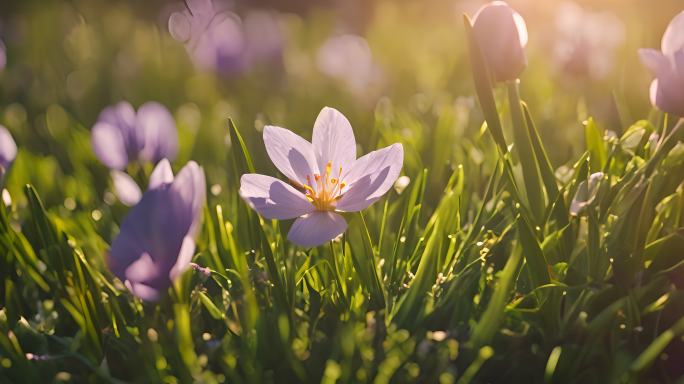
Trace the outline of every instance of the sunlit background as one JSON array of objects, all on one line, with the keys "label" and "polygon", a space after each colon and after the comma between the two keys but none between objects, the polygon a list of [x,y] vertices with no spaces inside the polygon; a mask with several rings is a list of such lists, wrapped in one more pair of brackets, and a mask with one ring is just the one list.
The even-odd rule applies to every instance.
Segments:
[{"label": "sunlit background", "polygon": [[[265,124],[276,123],[303,134],[322,105],[335,106],[351,119],[361,144],[399,138],[411,148],[406,173],[416,172],[427,166],[443,177],[450,172],[439,172],[465,162],[483,163],[483,148],[462,143],[480,129],[482,120],[474,94],[464,42],[462,14],[472,15],[483,1],[339,1],[214,1],[214,9],[226,19],[216,31],[220,54],[186,37],[187,16],[175,24],[172,15],[189,11],[182,1],[65,1],[21,0],[0,3],[0,39],[6,48],[6,67],[0,74],[0,124],[5,125],[25,152],[21,154],[14,171],[7,186],[14,196],[27,181],[40,185],[50,202],[61,202],[65,196],[80,196],[79,202],[88,204],[98,199],[77,188],[79,179],[106,185],[93,173],[74,175],[75,163],[99,166],[89,151],[89,131],[103,108],[124,99],[136,106],[153,99],[167,106],[176,117],[181,140],[179,163],[192,158],[206,165],[211,180],[225,186],[223,163],[229,146],[225,128],[229,116],[238,123],[250,148],[262,151],[259,132]],[[543,141],[554,150],[549,153],[555,168],[567,163],[584,148],[582,121],[592,115],[601,128],[618,133],[652,109],[648,101],[649,74],[640,64],[636,51],[639,47],[658,47],[666,24],[682,5],[677,0],[658,0],[658,7],[645,0],[557,1],[515,0],[510,2],[526,20],[530,37],[527,51],[529,66],[522,76],[522,94],[534,112]],[[255,158],[259,168],[271,167],[263,156]],[[438,137],[443,146],[438,151],[430,145]],[[58,188],[56,182],[55,174],[64,176]],[[45,172],[44,178],[32,173]]]},{"label": "sunlit background", "polygon": [[[482,1],[305,1],[245,1],[225,2],[226,9],[241,20],[241,25],[225,33],[242,34],[251,51],[264,51],[245,65],[200,64],[169,32],[169,16],[185,6],[179,1],[21,1],[3,1],[0,5],[0,37],[7,48],[7,67],[2,73],[0,103],[3,108],[2,120],[18,138],[39,135],[49,142],[44,113],[61,109],[87,129],[92,125],[102,107],[124,98],[136,105],[151,99],[165,103],[189,128],[218,126],[227,115],[258,129],[264,122],[277,121],[305,127],[310,121],[289,121],[296,116],[310,116],[323,104],[335,105],[361,121],[369,122],[380,101],[389,96],[393,104],[418,108],[438,102],[455,107],[472,102],[472,87],[465,55],[461,14],[473,14]],[[524,73],[524,96],[542,116],[545,141],[573,134],[569,123],[591,113],[613,129],[620,129],[620,115],[642,115],[649,109],[646,92],[649,80],[636,55],[637,47],[655,47],[670,18],[682,7],[677,0],[659,0],[657,6],[646,0],[549,1],[515,0],[510,2],[527,20],[530,38],[528,53],[530,70]],[[567,148],[554,154],[556,162],[565,160],[574,149]],[[550,114],[565,116],[579,116],[551,122]],[[616,109],[616,98],[626,106],[624,112]],[[310,113],[293,113],[303,107]]]}]

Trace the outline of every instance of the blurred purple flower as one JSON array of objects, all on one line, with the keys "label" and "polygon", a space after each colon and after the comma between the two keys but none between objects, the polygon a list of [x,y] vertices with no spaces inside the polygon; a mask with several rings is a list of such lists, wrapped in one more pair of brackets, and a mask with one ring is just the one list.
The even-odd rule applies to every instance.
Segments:
[{"label": "blurred purple flower", "polygon": [[254,65],[258,63],[265,63],[280,64],[282,60],[284,40],[280,24],[276,13],[265,11],[251,11],[246,13],[243,19],[243,28],[246,45],[246,54],[247,61],[250,65]]},{"label": "blurred purple flower", "polygon": [[562,71],[598,79],[605,77],[612,70],[615,51],[624,40],[624,25],[615,14],[607,12],[588,12],[575,2],[563,2],[558,8],[555,22],[558,36],[554,38],[553,57],[556,64]]},{"label": "blurred purple flower", "polygon": [[178,149],[178,138],[175,123],[173,117],[166,107],[156,102],[148,102],[142,105],[136,112],[130,103],[123,101],[106,108],[101,112],[97,122],[92,129],[92,144],[95,154],[102,163],[111,169],[119,170],[123,169],[131,162],[139,161],[156,163],[164,158],[174,159]]},{"label": "blurred purple flower", "polygon": [[319,114],[314,124],[312,143],[286,129],[267,125],[262,132],[267,152],[274,164],[290,181],[291,185],[269,176],[257,174],[244,174],[241,179],[240,195],[250,206],[265,218],[283,220],[297,218],[288,234],[288,239],[294,243],[307,247],[317,246],[335,238],[346,230],[347,224],[344,218],[336,212],[353,212],[363,210],[379,199],[390,189],[400,173],[403,162],[403,147],[398,143],[370,153],[357,159],[355,138],[349,121],[337,110],[326,107]]},{"label": "blurred purple flower", "polygon": [[112,180],[115,194],[119,200],[123,205],[131,207],[138,203],[142,197],[142,191],[138,185],[131,176],[124,172],[116,170],[110,172]]},{"label": "blurred purple flower", "polygon": [[639,53],[642,63],[648,68],[655,78],[651,84],[650,91],[650,98],[653,105],[663,111],[684,118],[684,10],[670,22],[662,38],[661,51],[653,49],[640,49]]},{"label": "blurred purple flower", "polygon": [[16,144],[8,130],[4,126],[0,125],[0,183],[1,185],[7,171],[11,166],[16,158],[17,152],[17,148]]},{"label": "blurred purple flower", "polygon": [[228,10],[229,6],[225,3],[208,0],[186,0],[187,7],[183,11],[175,12],[170,16],[168,25],[170,33],[174,39],[185,44],[186,49],[196,67],[202,70],[208,70],[226,73],[243,72],[259,62],[280,61],[282,56],[282,36],[278,20],[272,13],[263,11],[253,11],[248,13],[243,20],[236,14]]},{"label": "blurred purple flower", "polygon": [[347,34],[332,37],[325,41],[323,45],[319,48],[317,55],[317,66],[322,73],[345,82],[348,88],[355,93],[366,92],[368,87],[378,76],[379,71],[374,63],[371,50],[366,40],[360,36]]},{"label": "blurred purple flower", "polygon": [[194,162],[189,162],[174,178],[169,161],[162,160],[151,175],[149,188],[140,201],[129,213],[121,225],[120,233],[113,242],[108,257],[108,265],[112,272],[123,281],[129,290],[136,296],[147,301],[156,301],[178,276],[189,267],[195,248],[195,239],[198,233],[206,192],[204,171]]},{"label": "blurred purple flower", "polygon": [[[116,170],[112,170],[111,175],[114,187],[115,194],[122,204],[129,206],[133,206],[139,202],[142,197],[142,191],[136,182],[131,176],[124,172]],[[150,177],[148,184],[148,189],[152,189],[162,182],[168,183],[173,181],[173,177],[168,159],[164,159],[158,163]]]},{"label": "blurred purple flower", "polygon": [[500,82],[514,80],[518,78],[527,65],[527,61],[524,49],[528,40],[528,36],[525,21],[519,14],[504,1],[494,1],[481,7],[473,18],[473,34],[488,65],[489,70],[495,80]]}]

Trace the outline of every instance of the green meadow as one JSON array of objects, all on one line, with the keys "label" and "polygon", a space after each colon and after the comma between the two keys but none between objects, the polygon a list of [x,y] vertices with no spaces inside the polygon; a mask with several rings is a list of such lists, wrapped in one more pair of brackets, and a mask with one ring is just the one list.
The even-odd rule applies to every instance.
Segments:
[{"label": "green meadow", "polygon": [[678,0],[509,1],[492,3],[452,0],[207,1],[3,0],[0,9],[0,383],[684,383],[684,119],[684,17]]}]

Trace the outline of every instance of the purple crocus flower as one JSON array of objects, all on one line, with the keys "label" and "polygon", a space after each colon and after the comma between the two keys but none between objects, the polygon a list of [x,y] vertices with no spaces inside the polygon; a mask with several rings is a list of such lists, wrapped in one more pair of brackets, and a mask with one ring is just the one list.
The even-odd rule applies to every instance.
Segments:
[{"label": "purple crocus flower", "polygon": [[493,1],[480,8],[473,18],[473,33],[476,40],[488,65],[490,71],[495,80],[500,82],[514,80],[518,78],[527,65],[527,61],[524,50],[528,39],[526,25],[522,17],[504,1]]},{"label": "purple crocus flower", "polygon": [[317,65],[320,71],[329,76],[344,81],[350,91],[360,94],[368,92],[369,87],[379,76],[379,71],[373,60],[371,48],[363,37],[356,35],[346,34],[329,38],[319,49],[317,53]]},{"label": "purple crocus flower", "polygon": [[119,170],[123,169],[131,162],[138,161],[155,163],[164,158],[174,159],[178,149],[178,138],[175,123],[173,117],[166,107],[156,102],[148,102],[142,105],[136,112],[129,102],[122,101],[115,105],[105,108],[100,114],[97,122],[92,129],[92,144],[95,154],[102,163],[111,169]]},{"label": "purple crocus flower", "polygon": [[640,49],[639,54],[642,62],[656,78],[651,82],[650,92],[650,98],[653,105],[663,111],[684,118],[684,10],[670,22],[662,38],[661,51],[653,49]]},{"label": "purple crocus flower", "polygon": [[403,162],[403,146],[397,143],[356,159],[356,143],[350,123],[338,110],[326,107],[319,114],[314,124],[312,143],[286,129],[267,125],[262,132],[267,152],[276,167],[290,180],[290,184],[269,176],[257,174],[244,174],[241,179],[240,195],[250,206],[265,218],[283,220],[297,218],[287,236],[290,241],[305,247],[317,246],[335,238],[346,230],[348,224],[338,212],[353,212],[363,210],[379,199],[390,189],[400,173]]},{"label": "purple crocus flower", "polygon": [[187,51],[196,67],[202,70],[222,70],[228,72],[241,71],[244,67],[242,53],[244,49],[244,38],[238,15],[223,9],[219,3],[215,5],[211,0],[186,0],[186,10],[173,13],[169,19],[169,31],[173,38],[184,43]]},{"label": "purple crocus flower", "polygon": [[1,185],[3,180],[6,172],[10,168],[14,161],[16,157],[17,153],[17,148],[16,144],[8,130],[4,126],[0,125],[0,183]]},{"label": "purple crocus flower", "polygon": [[147,301],[157,301],[162,294],[180,274],[188,268],[195,249],[195,238],[198,233],[206,192],[204,171],[194,162],[189,162],[174,179],[170,164],[167,160],[163,160],[157,165],[150,178],[149,189],[144,193],[141,200],[129,213],[122,223],[120,233],[113,242],[108,257],[108,264],[113,273],[124,282],[128,289],[136,296]]},{"label": "purple crocus flower", "polygon": [[202,70],[208,70],[226,73],[234,73],[244,71],[259,61],[280,61],[282,54],[282,38],[279,24],[272,13],[261,11],[248,12],[243,20],[236,14],[230,11],[226,3],[208,0],[186,0],[186,9],[174,13],[170,16],[168,25],[170,33],[174,39],[185,44],[186,49],[196,67]]}]

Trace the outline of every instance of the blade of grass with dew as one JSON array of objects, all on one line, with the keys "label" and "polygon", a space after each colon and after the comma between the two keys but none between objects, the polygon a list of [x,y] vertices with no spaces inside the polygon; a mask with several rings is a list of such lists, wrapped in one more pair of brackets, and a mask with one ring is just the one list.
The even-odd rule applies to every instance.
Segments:
[{"label": "blade of grass with dew", "polygon": [[474,348],[480,348],[490,344],[495,334],[499,329],[504,320],[504,312],[507,301],[512,294],[518,272],[523,260],[522,255],[522,247],[516,246],[512,251],[500,275],[492,296],[485,310],[473,329],[470,342]]}]

